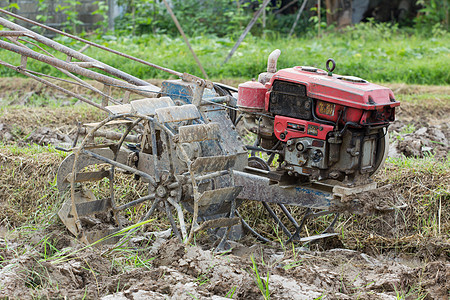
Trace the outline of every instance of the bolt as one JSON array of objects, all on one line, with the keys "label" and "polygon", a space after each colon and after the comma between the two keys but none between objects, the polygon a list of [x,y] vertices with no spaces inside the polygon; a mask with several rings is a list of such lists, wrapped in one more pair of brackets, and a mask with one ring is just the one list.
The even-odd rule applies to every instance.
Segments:
[{"label": "bolt", "polygon": [[329,173],[329,177],[333,179],[337,179],[340,175],[340,172],[338,171],[333,171]]},{"label": "bolt", "polygon": [[157,196],[161,197],[161,198],[166,196],[167,191],[165,187],[160,185],[160,187],[159,185],[156,189],[156,192]]},{"label": "bolt", "polygon": [[303,150],[304,152],[304,148],[305,148],[303,143],[299,142],[300,143],[297,143],[296,147],[298,151],[302,152]]},{"label": "bolt", "polygon": [[163,181],[167,180],[168,176],[168,174],[164,174],[166,173],[162,174],[161,179]]}]

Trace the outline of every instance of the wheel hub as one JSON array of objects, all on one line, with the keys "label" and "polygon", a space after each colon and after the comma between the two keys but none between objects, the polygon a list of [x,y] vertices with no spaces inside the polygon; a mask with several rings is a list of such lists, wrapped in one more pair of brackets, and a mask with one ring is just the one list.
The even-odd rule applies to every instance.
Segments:
[{"label": "wheel hub", "polygon": [[161,198],[165,197],[167,194],[167,188],[161,185],[159,185],[156,189],[156,195]]}]

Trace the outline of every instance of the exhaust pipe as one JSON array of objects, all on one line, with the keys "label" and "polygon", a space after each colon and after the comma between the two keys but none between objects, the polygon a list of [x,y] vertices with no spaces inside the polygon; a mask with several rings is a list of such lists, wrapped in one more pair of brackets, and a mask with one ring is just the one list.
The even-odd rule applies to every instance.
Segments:
[{"label": "exhaust pipe", "polygon": [[281,53],[281,50],[277,49],[276,49],[269,55],[268,59],[267,72],[270,73],[275,73],[277,70],[277,61]]},{"label": "exhaust pipe", "polygon": [[273,51],[272,51],[268,58],[267,71],[267,72],[260,73],[258,77],[258,81],[263,84],[266,84],[272,77],[277,71],[277,61],[281,53],[281,50],[277,49]]}]

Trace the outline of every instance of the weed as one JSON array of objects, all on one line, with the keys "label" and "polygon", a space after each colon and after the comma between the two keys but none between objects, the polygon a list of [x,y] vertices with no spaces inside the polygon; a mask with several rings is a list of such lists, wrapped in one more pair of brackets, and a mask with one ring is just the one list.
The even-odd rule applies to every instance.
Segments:
[{"label": "weed", "polygon": [[416,130],[415,126],[412,124],[406,124],[408,125],[404,126],[400,132],[400,135],[409,134],[415,132]]},{"label": "weed", "polygon": [[283,266],[284,271],[285,270],[288,270],[294,268],[303,264],[303,260],[297,260],[299,261],[294,261],[287,264]]},{"label": "weed", "polygon": [[[89,245],[83,247],[79,249],[73,251],[65,255],[57,257],[58,258],[51,258],[51,262],[54,264],[58,264],[67,261],[71,260],[74,255],[85,250],[112,238],[118,237],[122,237],[129,238],[129,234],[131,233],[138,228],[144,225],[153,221],[155,220],[153,219],[149,219],[149,220],[134,224],[127,227],[123,228],[117,232],[113,233],[94,242]],[[122,239],[121,244],[125,243]]]},{"label": "weed", "polygon": [[266,300],[270,299],[269,281],[270,277],[270,273],[268,270],[266,279],[262,278],[260,276],[257,263],[253,255],[250,256],[252,263],[251,272],[254,278],[255,282],[263,297]]},{"label": "weed", "polygon": [[237,287],[235,286],[233,287],[229,290],[225,296],[225,298],[227,298],[232,299],[236,291]]}]

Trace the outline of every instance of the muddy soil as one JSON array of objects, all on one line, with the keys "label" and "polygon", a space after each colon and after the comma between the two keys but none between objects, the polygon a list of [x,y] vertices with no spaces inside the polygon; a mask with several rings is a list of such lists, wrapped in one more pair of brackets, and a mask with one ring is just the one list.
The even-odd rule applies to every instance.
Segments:
[{"label": "muddy soil", "polygon": [[[265,299],[257,283],[260,277],[263,285],[268,284],[270,299],[448,299],[450,291],[450,240],[449,201],[450,171],[417,173],[414,169],[400,171],[395,164],[388,164],[377,180],[385,189],[379,193],[368,195],[367,203],[384,193],[395,194],[399,201],[408,205],[406,210],[388,211],[389,203],[374,214],[345,215],[338,226],[339,235],[325,242],[303,247],[278,243],[262,244],[250,237],[238,242],[230,242],[232,250],[225,253],[214,253],[207,237],[199,239],[195,245],[186,247],[178,242],[167,232],[153,234],[152,230],[164,229],[167,224],[159,223],[144,234],[139,234],[120,247],[108,245],[86,248],[70,235],[54,214],[44,217],[50,220],[45,225],[32,220],[45,219],[39,213],[39,206],[55,206],[54,213],[61,204],[52,183],[57,167],[63,158],[55,153],[36,154],[7,148],[0,150],[0,298],[23,299],[162,299]],[[88,109],[81,105],[53,108],[47,106],[38,107],[30,102],[34,95],[49,95],[46,89],[27,80],[3,79],[0,83],[0,141],[5,145],[15,145],[21,149],[27,149],[30,144],[67,146],[73,141],[77,122],[98,121],[104,118],[104,114]],[[440,161],[448,160],[450,133],[450,102],[426,98],[423,102],[403,103],[398,112],[398,119],[390,128],[390,157],[418,157],[426,159],[431,156]],[[424,95],[430,93],[450,94],[450,87],[432,87],[391,85],[395,94],[413,94]],[[416,227],[439,211],[439,234],[419,232]],[[440,202],[424,204],[423,200],[440,190]],[[59,100],[60,95],[51,94]]]},{"label": "muddy soil", "polygon": [[[136,267],[132,265],[121,265],[120,257],[116,257],[113,250],[106,248],[88,248],[76,253],[77,246],[64,256],[55,256],[47,260],[36,250],[31,248],[24,252],[18,243],[0,240],[0,253],[4,259],[0,271],[0,297],[7,297],[24,299],[45,298],[77,298],[119,300],[128,299],[264,299],[256,284],[257,277],[255,269],[264,281],[268,281],[271,299],[317,299],[321,297],[325,299],[396,299],[400,295],[408,295],[408,299],[415,299],[426,293],[426,299],[446,299],[450,285],[449,277],[450,263],[443,261],[425,263],[375,257],[356,251],[339,248],[318,252],[300,248],[290,251],[286,251],[265,245],[254,245],[250,247],[235,243],[232,251],[225,254],[216,254],[209,250],[204,250],[196,245],[186,247],[175,239],[158,238],[146,243],[152,245],[147,251],[152,255],[152,263],[144,267]],[[63,247],[69,245],[70,237],[57,245]],[[138,241],[142,242],[145,237],[141,237]],[[142,247],[142,243],[134,246]],[[57,234],[60,240],[62,234]]]}]

